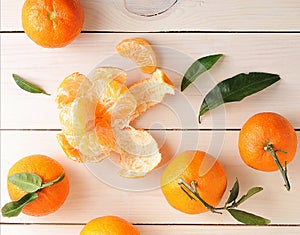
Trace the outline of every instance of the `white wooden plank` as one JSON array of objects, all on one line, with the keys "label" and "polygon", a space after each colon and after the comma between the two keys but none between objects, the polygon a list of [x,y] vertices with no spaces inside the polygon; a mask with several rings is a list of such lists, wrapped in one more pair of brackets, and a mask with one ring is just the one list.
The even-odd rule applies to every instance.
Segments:
[{"label": "white wooden plank", "polygon": [[[261,235],[277,235],[288,234],[293,235],[299,234],[299,227],[290,227],[286,226],[278,227],[264,227],[242,226],[244,227],[236,226],[193,226],[159,225],[135,225],[142,235],[162,235],[166,234],[183,235],[196,235],[200,234],[207,235],[223,235],[240,234],[241,232],[246,235],[250,235],[254,234]],[[41,234],[46,235],[59,234],[70,235],[79,234],[84,225],[0,225],[0,228],[3,235],[9,234],[10,235],[18,235],[21,229],[23,235],[34,235]]]},{"label": "white wooden plank", "polygon": [[[118,215],[134,223],[143,224],[231,224],[238,223],[226,213],[219,215],[208,213],[197,215],[187,215],[179,212],[169,206],[165,200],[158,186],[159,174],[157,176],[157,181],[149,184],[151,178],[147,177],[137,182],[141,189],[140,192],[123,190],[107,185],[116,182],[109,182],[103,183],[94,176],[83,164],[73,162],[65,157],[55,139],[56,132],[32,131],[1,131],[1,205],[9,201],[6,188],[6,177],[8,170],[14,162],[27,155],[38,153],[50,156],[58,160],[64,166],[70,181],[71,187],[69,197],[60,210],[53,214],[43,217],[30,217],[23,214],[16,218],[1,218],[1,222],[12,223],[85,223],[95,217],[107,215]],[[245,193],[252,186],[262,186],[264,190],[244,204],[241,208],[271,219],[273,224],[300,224],[299,212],[294,207],[299,204],[300,194],[299,169],[300,156],[298,151],[294,161],[288,166],[292,188],[290,192],[286,192],[279,172],[266,173],[257,171],[245,166],[239,156],[237,148],[237,138],[238,132],[213,132],[218,136],[212,136],[212,132],[204,131],[197,133],[199,138],[195,142],[195,132],[189,131],[184,133],[171,131],[161,132],[156,131],[154,135],[162,148],[164,158],[169,159],[177,152],[189,149],[199,149],[213,153],[219,159],[228,175],[228,187],[222,203],[222,205],[236,177],[239,177],[241,193]],[[133,182],[129,180],[122,188],[126,188]],[[163,166],[148,176],[159,173]],[[112,177],[117,173],[111,172]],[[148,185],[152,186],[146,191]]]},{"label": "white wooden plank", "polygon": [[[196,86],[191,86],[182,93],[178,91],[176,95],[167,97],[163,104],[150,110],[135,122],[136,127],[155,128],[238,128],[251,116],[255,113],[265,111],[272,111],[280,113],[290,120],[295,128],[300,128],[300,120],[298,116],[300,93],[298,89],[300,82],[296,71],[300,57],[300,34],[294,34],[83,34],[70,46],[60,49],[47,49],[34,45],[23,33],[18,34],[2,34],[1,40],[1,128],[6,129],[56,129],[60,128],[56,106],[54,102],[56,90],[63,78],[76,71],[87,74],[98,64],[109,66],[118,66],[128,70],[134,68],[134,63],[118,56],[115,52],[114,46],[121,40],[130,37],[141,37],[150,41],[157,53],[159,66],[164,69],[179,90],[182,75],[191,63],[199,57],[215,53],[221,53],[225,55],[211,71],[195,82]],[[220,107],[214,111],[212,116],[208,114],[203,118],[201,126],[197,122],[197,114],[204,95],[215,83],[240,73],[241,72],[259,71],[276,73],[283,77],[281,81],[264,91],[246,99],[241,102]],[[17,87],[10,74],[15,73],[39,85],[53,95],[50,97],[27,93]],[[128,84],[140,78],[133,73],[129,73]]]},{"label": "white wooden plank", "polygon": [[[300,5],[299,1],[291,0],[269,0],[263,1],[257,0],[249,1],[227,0],[220,1],[216,0],[204,1],[196,0],[180,0],[174,8],[164,14],[157,17],[144,18],[128,16],[111,0],[92,0],[88,1],[82,1],[85,11],[85,19],[84,30],[138,32],[176,30],[217,31],[221,30],[230,31],[235,31],[239,30],[244,31],[255,30],[253,31],[277,30],[282,31],[299,30],[299,16]],[[1,1],[1,30],[22,30],[21,21],[21,10],[24,1],[17,2],[13,1]],[[114,0],[117,2],[123,2],[120,0]]]}]

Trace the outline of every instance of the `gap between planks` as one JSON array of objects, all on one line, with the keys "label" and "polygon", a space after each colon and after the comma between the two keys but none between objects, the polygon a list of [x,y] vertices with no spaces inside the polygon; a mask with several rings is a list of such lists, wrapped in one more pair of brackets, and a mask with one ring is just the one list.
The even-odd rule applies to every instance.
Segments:
[{"label": "gap between planks", "polygon": [[[191,226],[208,227],[213,226],[232,227],[256,227],[257,225],[236,224],[212,224],[214,223],[209,224],[205,224],[187,223],[186,224],[182,223],[132,223],[133,225],[140,226],[187,226]],[[45,226],[49,226],[58,225],[56,226],[62,225],[71,226],[84,225],[87,223],[14,223],[2,222],[4,223],[0,223],[0,225],[19,226],[28,225]],[[300,227],[300,224],[271,224],[267,225],[262,225],[258,227]]]},{"label": "gap between planks", "polygon": [[[285,31],[282,30],[278,31],[251,31],[247,30],[243,31],[238,30],[234,31],[228,31],[222,30],[224,31],[212,30],[213,31],[205,30],[174,30],[154,31],[111,31],[105,30],[107,31],[95,30],[84,30],[80,32],[83,34],[98,34],[96,33],[103,34],[109,34],[113,33],[120,34],[126,34],[130,33],[139,34],[143,34],[147,33],[148,34],[159,33],[178,34],[176,33],[191,34],[223,34],[221,33],[227,34],[231,33],[235,34],[239,33],[240,34],[299,34],[300,32],[299,30],[295,30]],[[20,30],[10,30],[12,31],[6,30],[2,30],[4,31],[0,31],[0,34],[5,34],[9,33],[16,34],[21,33],[25,33],[24,31]]]}]

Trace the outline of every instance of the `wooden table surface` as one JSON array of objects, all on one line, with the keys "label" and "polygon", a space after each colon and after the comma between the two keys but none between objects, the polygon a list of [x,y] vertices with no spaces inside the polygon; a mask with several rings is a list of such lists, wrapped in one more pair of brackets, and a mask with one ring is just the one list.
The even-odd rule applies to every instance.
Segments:
[{"label": "wooden table surface", "polygon": [[[251,116],[257,112],[268,111],[278,112],[291,121],[300,140],[300,81],[299,77],[300,45],[300,0],[255,0],[249,1],[227,0],[179,0],[177,4],[163,15],[147,18],[128,15],[111,0],[82,0],[85,12],[85,21],[82,33],[69,46],[58,49],[48,49],[37,46],[24,34],[21,23],[21,10],[23,1],[10,0],[1,0],[1,166],[1,207],[9,200],[6,185],[7,172],[14,162],[25,156],[38,153],[50,156],[58,160],[65,168],[70,180],[70,194],[61,209],[51,215],[42,217],[31,217],[23,214],[16,218],[1,218],[1,234],[17,235],[21,231],[23,235],[47,234],[78,234],[86,222],[96,217],[107,215],[116,215],[124,218],[136,225],[143,235],[172,234],[276,234],[300,234],[300,218],[299,214],[300,194],[300,151],[298,151],[293,162],[288,166],[292,188],[290,192],[286,192],[279,172],[266,173],[253,170],[245,165],[240,158],[237,147],[237,137],[242,124]],[[218,215],[210,213],[191,215],[180,213],[168,205],[155,181],[150,187],[146,178],[140,182],[141,190],[137,191],[113,186],[109,182],[96,178],[84,164],[75,163],[67,158],[56,141],[56,135],[60,130],[56,106],[54,101],[57,87],[66,76],[77,71],[86,75],[98,64],[117,66],[115,46],[120,40],[131,37],[139,37],[147,39],[153,46],[158,57],[159,66],[164,69],[176,86],[176,95],[165,99],[164,103],[147,112],[135,122],[135,127],[146,128],[153,134],[168,157],[172,157],[177,153],[189,149],[199,149],[213,153],[223,165],[228,175],[228,186],[224,198],[228,195],[229,188],[238,176],[241,186],[241,192],[246,192],[251,186],[261,186],[265,189],[242,206],[244,209],[271,219],[272,223],[268,226],[245,226],[235,221],[227,214]],[[182,74],[192,61],[200,57],[215,53],[224,53],[224,57],[209,73],[210,81],[215,83],[242,72],[259,71],[279,74],[282,80],[266,90],[237,103],[228,104],[205,116],[201,124],[197,123],[196,116],[204,94],[211,88],[211,84],[204,84],[200,91],[192,87],[182,93],[179,91]],[[12,78],[12,73],[16,73],[30,81],[39,85],[53,95],[47,96],[30,94],[18,88]],[[128,83],[133,81],[130,77]]]}]

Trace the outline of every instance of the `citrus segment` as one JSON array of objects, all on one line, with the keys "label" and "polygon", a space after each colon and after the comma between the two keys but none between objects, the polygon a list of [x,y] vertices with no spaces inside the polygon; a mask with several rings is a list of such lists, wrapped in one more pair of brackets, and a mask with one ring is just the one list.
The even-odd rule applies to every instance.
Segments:
[{"label": "citrus segment", "polygon": [[129,127],[130,119],[130,118],[136,110],[137,102],[133,95],[128,90],[122,94],[116,102],[113,109],[112,110],[112,126],[115,132],[116,137],[118,132],[118,131],[125,128]]},{"label": "citrus segment", "polygon": [[74,101],[78,93],[79,89],[83,82],[87,82],[87,77],[77,72],[74,73],[66,77],[62,82],[58,88],[57,97],[56,95],[56,100],[55,100],[58,105],[58,108],[62,108],[64,106],[69,104]]},{"label": "citrus segment", "polygon": [[153,73],[151,78],[143,80],[140,82],[136,83],[129,87],[129,91],[134,97],[137,101],[137,107],[134,114],[132,116],[131,120],[132,120],[139,116],[144,112],[156,104],[161,103],[166,94],[174,94],[175,90],[174,86],[164,72],[158,69]]},{"label": "citrus segment", "polygon": [[80,154],[79,150],[70,145],[66,138],[65,137],[63,133],[59,133],[58,132],[57,137],[58,142],[65,153],[69,158],[73,160],[78,162],[82,162],[81,154]]},{"label": "citrus segment", "polygon": [[[126,73],[121,69],[110,67],[96,68],[93,80],[88,80],[85,76],[76,74],[65,79],[59,88],[60,92],[56,100],[60,111],[60,120],[62,127],[62,131],[68,145],[65,149],[72,147],[78,150],[82,161],[100,161],[109,155],[115,144],[115,141],[111,124],[111,112],[110,110],[121,94],[128,90],[124,84],[126,77]],[[70,94],[67,100],[62,94]],[[73,84],[76,86],[71,86]]]},{"label": "citrus segment", "polygon": [[126,77],[127,75],[125,71],[119,68],[115,67],[97,67],[94,72],[92,78],[92,80],[104,79],[108,79],[110,81],[114,80],[119,82],[122,84],[124,84],[126,80]]},{"label": "citrus segment", "polygon": [[117,44],[116,49],[121,56],[134,60],[136,64],[140,67],[141,71],[145,73],[151,73],[155,71],[156,67],[156,56],[151,46],[146,40],[138,38],[129,38],[131,39],[126,39]]},{"label": "citrus segment", "polygon": [[161,156],[158,146],[156,142],[153,138],[148,132],[140,130],[136,130],[132,128],[128,129],[122,130],[117,133],[117,147],[116,151],[120,154],[121,158],[120,162],[122,169],[119,174],[125,177],[139,177],[144,176],[153,169],[159,164],[161,160]]},{"label": "citrus segment", "polygon": [[113,67],[98,67],[95,70],[91,80],[82,75],[75,73],[65,79],[59,88],[59,93],[56,100],[60,111],[60,120],[62,127],[62,133],[57,137],[60,144],[68,157],[76,161],[91,162],[100,161],[109,156],[112,150],[120,154],[120,164],[123,169],[119,173],[125,177],[136,177],[143,176],[155,168],[161,162],[161,155],[157,143],[148,132],[141,130],[136,130],[130,126],[130,122],[138,116],[154,105],[160,103],[166,94],[174,94],[174,87],[172,83],[162,71],[158,69],[151,77],[133,85],[129,89],[124,84],[126,80],[126,74],[123,70]]}]

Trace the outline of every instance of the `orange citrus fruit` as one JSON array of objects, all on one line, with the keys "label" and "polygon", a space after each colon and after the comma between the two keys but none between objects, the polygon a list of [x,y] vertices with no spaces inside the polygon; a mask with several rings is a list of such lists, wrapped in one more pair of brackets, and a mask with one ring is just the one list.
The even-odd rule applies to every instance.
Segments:
[{"label": "orange citrus fruit", "polygon": [[64,47],[77,37],[81,31],[84,21],[84,10],[79,0],[26,0],[22,9],[22,25],[26,34],[37,44],[43,47],[52,48]]},{"label": "orange citrus fruit", "polygon": [[158,69],[154,72],[150,78],[143,80],[132,85],[128,88],[124,85],[126,78],[126,73],[122,69],[111,67],[97,67],[91,79],[78,73],[74,73],[66,78],[64,80],[59,87],[56,99],[59,111],[59,117],[62,127],[62,131],[57,137],[59,143],[68,157],[79,162],[94,161],[100,161],[109,156],[112,151],[120,154],[120,165],[122,169],[119,174],[125,177],[139,177],[143,176],[155,168],[161,162],[161,155],[157,143],[149,133],[143,130],[135,130],[129,123],[151,107],[161,102],[166,94],[174,94],[175,90],[173,85],[164,72]]},{"label": "orange citrus fruit", "polygon": [[[56,211],[62,206],[66,199],[69,193],[69,182],[66,173],[63,180],[51,186],[46,187],[38,191],[38,198],[24,207],[22,211],[25,214],[33,216],[43,216],[52,213]],[[23,158],[16,162],[10,169],[8,173],[8,177],[14,174],[21,173],[32,173],[37,175],[41,177],[43,183],[51,182],[61,176],[65,171],[61,164],[55,160],[49,157],[42,155],[32,155]],[[13,201],[17,201],[27,193],[9,181],[7,182],[8,192],[10,197]]]},{"label": "orange citrus fruit", "polygon": [[140,68],[142,72],[147,73],[151,73],[155,71],[156,67],[156,56],[150,44],[146,40],[139,38],[128,38],[130,39],[125,39],[118,43],[116,47],[117,52],[122,56],[133,60]]},{"label": "orange citrus fruit", "polygon": [[164,195],[169,204],[174,208],[182,212],[189,214],[196,214],[208,211],[208,210],[200,201],[191,199],[192,194],[187,195],[178,183],[180,179],[181,179],[190,185],[193,180],[196,184],[196,188],[199,194],[206,202],[214,207],[218,205],[225,191],[227,183],[227,176],[221,164],[212,156],[202,151],[185,151],[174,158],[163,172],[161,179],[161,188]]},{"label": "orange citrus fruit", "polygon": [[115,216],[104,216],[102,217],[96,218],[88,222],[84,227],[80,233],[80,235],[119,235],[123,234],[130,235],[139,235],[140,233],[132,224],[125,220],[119,217]]},{"label": "orange citrus fruit", "polygon": [[63,132],[58,135],[58,140],[61,146],[69,158],[79,162],[86,161],[100,161],[108,156],[115,145],[115,139],[113,134],[111,112],[112,107],[120,95],[129,89],[124,84],[126,77],[126,73],[121,69],[110,67],[100,67],[95,70],[94,75],[91,80],[79,73],[74,73],[64,79],[58,89],[58,93],[56,99],[59,111],[59,117]]},{"label": "orange citrus fruit", "polygon": [[266,147],[269,143],[273,146],[274,150],[279,150],[276,154],[281,165],[284,166],[285,162],[288,163],[292,161],[295,155],[297,146],[297,138],[295,130],[287,119],[277,113],[269,112],[265,112],[256,114],[246,121],[241,130],[239,136],[238,144],[240,155],[244,162],[249,166],[255,169],[263,171],[274,171],[279,169],[271,155],[270,152],[266,151]]}]

